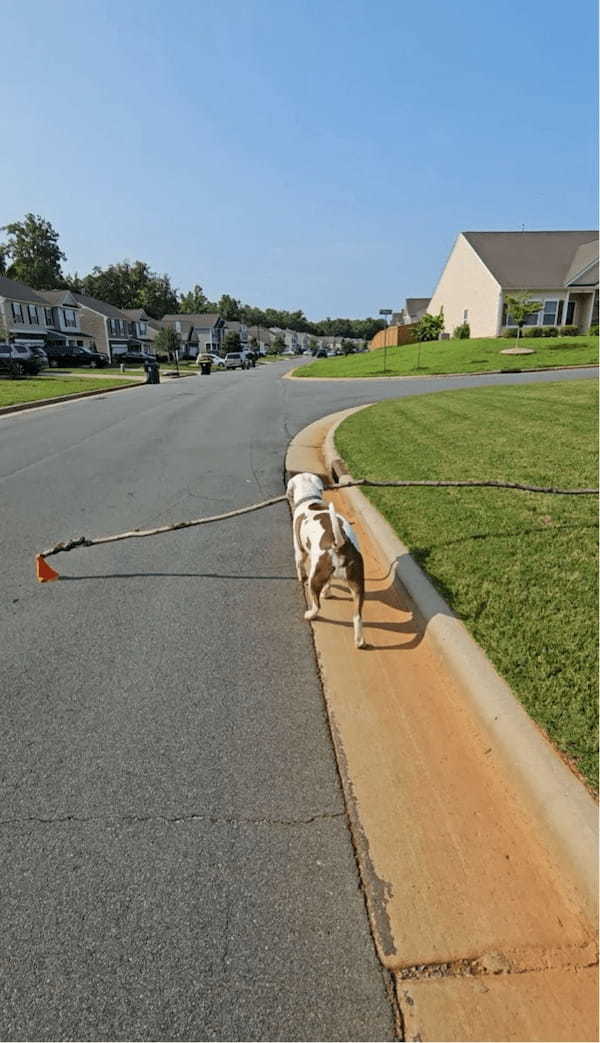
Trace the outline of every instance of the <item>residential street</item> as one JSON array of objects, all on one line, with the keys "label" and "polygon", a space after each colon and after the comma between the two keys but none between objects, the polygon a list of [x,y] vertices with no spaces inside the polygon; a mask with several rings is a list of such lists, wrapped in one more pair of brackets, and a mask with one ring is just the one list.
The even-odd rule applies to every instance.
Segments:
[{"label": "residential street", "polygon": [[0,418],[0,495],[3,506],[1,789],[4,967],[0,998],[0,1037],[5,1040],[341,1040],[392,1040],[395,1031],[386,978],[376,958],[354,857],[302,595],[294,573],[289,513],[286,504],[210,527],[78,551],[50,559],[64,581],[40,586],[34,579],[34,554],[65,537],[105,534],[227,511],[281,493],[287,442],[304,426],[326,414],[361,403],[452,388],[589,378],[596,370],[387,381],[336,382],[280,380],[295,361],[200,376]]}]

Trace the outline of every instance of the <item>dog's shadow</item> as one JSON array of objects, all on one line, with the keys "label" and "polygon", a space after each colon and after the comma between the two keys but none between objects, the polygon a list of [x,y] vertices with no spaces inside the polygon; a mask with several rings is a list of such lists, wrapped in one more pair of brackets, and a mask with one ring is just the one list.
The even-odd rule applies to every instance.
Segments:
[{"label": "dog's shadow", "polygon": [[[385,576],[366,577],[365,601],[401,612],[410,614],[410,619],[394,621],[363,619],[366,636],[370,630],[412,635],[410,639],[400,643],[376,645],[369,641],[362,651],[410,650],[419,646],[425,634],[425,624],[418,616],[413,605],[403,591],[395,584],[391,566]],[[344,620],[330,618],[323,614],[328,601],[348,601],[351,605],[352,597],[347,588],[334,582],[331,587],[329,596],[321,601],[321,611],[317,619],[332,625],[353,628],[352,619]],[[382,581],[390,580],[384,589],[369,589],[369,583]]]}]

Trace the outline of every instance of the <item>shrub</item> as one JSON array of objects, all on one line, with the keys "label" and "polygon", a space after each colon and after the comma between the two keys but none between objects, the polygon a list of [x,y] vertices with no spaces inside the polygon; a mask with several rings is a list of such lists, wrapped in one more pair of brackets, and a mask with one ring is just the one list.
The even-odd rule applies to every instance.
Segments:
[{"label": "shrub", "polygon": [[444,328],[444,323],[443,310],[437,315],[426,314],[414,325],[414,337],[417,342],[437,341]]},{"label": "shrub", "polygon": [[591,325],[588,331],[588,335],[593,336],[599,336],[600,334],[600,326],[597,324],[593,324],[595,325]]},{"label": "shrub", "polygon": [[544,336],[544,327],[533,326],[531,327],[524,327],[521,332],[521,337],[532,338],[539,338]]},{"label": "shrub", "polygon": [[578,326],[574,325],[559,326],[558,333],[561,336],[576,336],[579,334],[579,330]]},{"label": "shrub", "polygon": [[468,323],[464,321],[464,323],[456,327],[453,332],[453,339],[470,339],[470,327]]},{"label": "shrub", "polygon": [[502,337],[508,339],[514,339],[517,335],[517,327],[507,327],[503,330]]}]

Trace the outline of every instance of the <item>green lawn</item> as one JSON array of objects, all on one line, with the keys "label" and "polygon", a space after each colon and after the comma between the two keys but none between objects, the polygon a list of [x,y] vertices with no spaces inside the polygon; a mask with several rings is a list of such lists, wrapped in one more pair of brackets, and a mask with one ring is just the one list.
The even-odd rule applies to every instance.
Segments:
[{"label": "green lawn", "polygon": [[[596,790],[597,786],[597,604],[596,559],[598,528],[596,497],[566,497],[487,489],[386,489],[364,491],[402,538],[532,715]],[[335,443],[355,477],[386,479],[502,479],[562,487],[597,487],[597,382],[583,381],[444,392],[382,403],[355,414],[339,427]]]},{"label": "green lawn", "polygon": [[520,345],[534,349],[534,355],[508,356],[500,354],[502,349],[515,346],[513,341],[500,338],[440,341],[387,348],[386,371],[384,375],[384,349],[349,356],[318,360],[298,369],[294,375],[302,378],[319,377],[352,377],[411,376],[501,370],[520,370],[580,364],[596,364],[598,360],[598,337],[583,336],[568,338],[523,338]]},{"label": "green lawn", "polygon": [[0,408],[2,407],[65,395],[76,394],[86,391],[98,391],[121,385],[127,384],[132,382],[123,379],[119,380],[114,378],[91,379],[66,377],[66,378],[28,378],[16,380],[6,379],[0,380]]}]

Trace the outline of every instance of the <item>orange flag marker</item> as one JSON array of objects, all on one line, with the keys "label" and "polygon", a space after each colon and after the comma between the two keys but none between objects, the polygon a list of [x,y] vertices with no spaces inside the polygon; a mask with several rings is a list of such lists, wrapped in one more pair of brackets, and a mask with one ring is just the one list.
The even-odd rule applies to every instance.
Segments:
[{"label": "orange flag marker", "polygon": [[39,582],[47,582],[60,579],[60,575],[47,563],[43,555],[39,554],[36,557],[36,576]]}]

